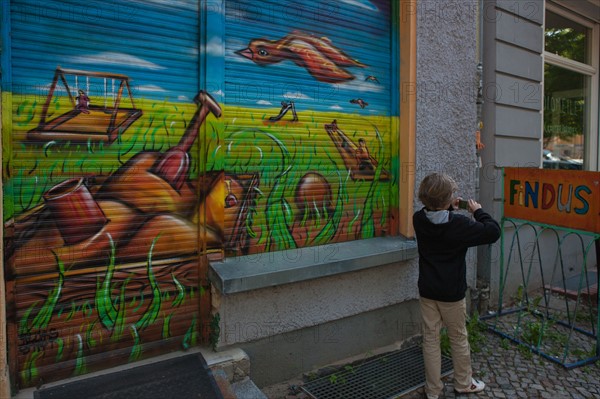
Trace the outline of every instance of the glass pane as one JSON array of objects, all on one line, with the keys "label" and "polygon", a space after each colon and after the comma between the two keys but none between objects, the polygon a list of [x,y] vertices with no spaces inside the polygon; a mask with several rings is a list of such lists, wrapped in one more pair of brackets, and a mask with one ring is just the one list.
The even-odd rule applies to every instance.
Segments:
[{"label": "glass pane", "polygon": [[584,153],[584,141],[587,124],[586,110],[589,100],[587,85],[589,78],[579,73],[571,71],[553,65],[545,64],[544,93],[544,138],[543,167],[561,169],[582,169]]},{"label": "glass pane", "polygon": [[590,63],[590,43],[591,37],[589,29],[579,24],[557,14],[548,11],[546,15],[545,40],[545,50],[549,52],[566,58],[584,63]]}]

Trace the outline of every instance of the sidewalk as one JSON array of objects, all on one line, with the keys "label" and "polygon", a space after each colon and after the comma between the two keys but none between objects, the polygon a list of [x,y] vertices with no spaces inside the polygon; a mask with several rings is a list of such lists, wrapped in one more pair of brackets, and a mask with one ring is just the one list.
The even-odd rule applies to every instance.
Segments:
[{"label": "sidewalk", "polygon": [[[585,399],[600,398],[600,364],[594,364],[569,370],[526,350],[521,349],[514,343],[505,341],[495,333],[486,330],[484,341],[481,346],[480,351],[472,354],[472,364],[475,376],[487,383],[486,390],[478,395],[456,395],[453,391],[451,376],[446,379],[446,387],[444,393],[440,398],[506,398],[510,399],[514,398],[533,399],[539,398],[556,399]],[[285,383],[263,388],[263,392],[270,399],[308,399],[304,393],[294,393],[290,386],[300,386],[302,382],[300,378]],[[404,395],[401,399],[423,399],[423,388]]]},{"label": "sidewalk", "polygon": [[[491,332],[485,332],[486,341],[480,352],[472,354],[472,366],[476,377],[484,381],[487,386],[485,391],[477,395],[455,395],[451,383],[451,378],[447,382],[443,398],[514,398],[533,399],[537,398],[560,399],[591,399],[600,397],[600,366],[596,364],[568,370],[533,353],[521,349],[515,344],[511,342],[506,343],[498,335]],[[413,399],[422,398],[422,389],[415,393],[405,395],[402,399]]]}]

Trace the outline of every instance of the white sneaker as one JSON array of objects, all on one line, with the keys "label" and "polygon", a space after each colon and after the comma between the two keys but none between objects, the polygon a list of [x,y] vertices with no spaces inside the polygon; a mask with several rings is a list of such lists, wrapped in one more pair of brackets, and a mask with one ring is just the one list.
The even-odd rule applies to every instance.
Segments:
[{"label": "white sneaker", "polygon": [[472,382],[470,387],[466,389],[462,389],[460,390],[455,388],[455,392],[460,393],[475,393],[483,391],[485,388],[485,383],[481,381],[472,378]]}]

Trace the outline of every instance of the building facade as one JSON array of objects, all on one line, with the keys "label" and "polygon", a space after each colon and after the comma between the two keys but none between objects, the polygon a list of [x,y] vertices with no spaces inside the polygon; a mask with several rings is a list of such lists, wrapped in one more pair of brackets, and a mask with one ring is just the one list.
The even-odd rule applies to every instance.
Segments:
[{"label": "building facade", "polygon": [[[502,166],[562,167],[567,164],[598,172],[598,1],[374,0],[288,2],[232,0],[202,1],[91,1],[84,4],[60,1],[2,0],[2,36],[3,294],[4,381],[15,390],[193,346],[240,347],[249,354],[258,386],[270,384],[329,363],[419,336],[417,247],[411,225],[412,212],[419,207],[414,188],[427,173],[443,170],[456,178],[461,196],[476,198],[499,219],[502,215]],[[468,284],[476,292],[478,276],[496,295],[501,247],[497,244],[468,254]],[[582,35],[570,39],[582,45],[582,55],[547,47],[549,34],[561,35],[571,28]],[[569,80],[575,87],[547,86],[549,81],[566,81],[563,69],[582,78]],[[558,159],[552,164],[542,162],[547,151]]]},{"label": "building facade", "polygon": [[[600,1],[543,1],[522,2],[508,1],[485,1],[482,15],[483,71],[483,92],[482,119],[486,147],[481,150],[480,198],[482,202],[493,208],[496,216],[502,216],[504,203],[502,167],[529,167],[551,169],[600,171],[599,151],[598,102],[600,57],[599,44]],[[515,226],[504,226],[505,247],[480,250],[478,275],[490,284],[491,304],[497,307],[498,301],[516,294],[524,280],[516,266],[512,272],[503,273],[501,262],[502,249],[507,255],[515,244]],[[504,260],[505,265],[534,259],[543,266],[535,270],[529,278],[531,287],[537,288],[557,281],[544,281],[544,271],[547,279],[556,267],[556,236],[549,232],[536,238],[536,231],[521,232],[525,248],[519,257]],[[585,262],[590,270],[598,266],[593,249],[586,259],[580,245],[573,241],[560,248],[570,267],[565,267],[563,279],[579,275]],[[542,247],[541,256],[536,254],[538,241]],[[570,206],[562,213],[575,213]],[[565,204],[572,203],[565,194],[563,200]],[[503,293],[498,290],[502,283],[506,287]],[[590,237],[583,237],[588,247]]]}]

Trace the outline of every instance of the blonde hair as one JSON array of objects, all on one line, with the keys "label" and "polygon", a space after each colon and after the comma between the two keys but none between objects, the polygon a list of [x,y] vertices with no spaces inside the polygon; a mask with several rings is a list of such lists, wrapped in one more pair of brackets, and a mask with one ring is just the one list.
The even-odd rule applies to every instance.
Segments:
[{"label": "blonde hair", "polygon": [[454,194],[458,188],[456,182],[449,176],[443,173],[432,173],[424,178],[420,185],[418,195],[419,200],[424,204],[427,209],[434,210],[446,209],[450,206]]}]

